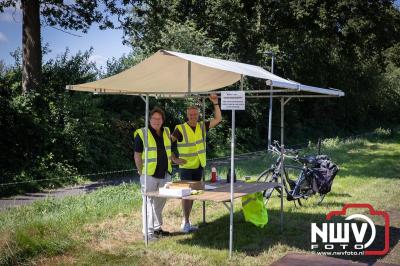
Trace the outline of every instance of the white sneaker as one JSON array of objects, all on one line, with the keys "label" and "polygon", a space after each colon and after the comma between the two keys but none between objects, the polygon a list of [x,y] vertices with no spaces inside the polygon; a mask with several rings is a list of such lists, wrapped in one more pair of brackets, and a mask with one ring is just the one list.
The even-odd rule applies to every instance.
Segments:
[{"label": "white sneaker", "polygon": [[181,226],[181,231],[184,233],[189,233],[195,231],[199,230],[198,229],[198,227],[190,224],[191,223],[182,223]]}]

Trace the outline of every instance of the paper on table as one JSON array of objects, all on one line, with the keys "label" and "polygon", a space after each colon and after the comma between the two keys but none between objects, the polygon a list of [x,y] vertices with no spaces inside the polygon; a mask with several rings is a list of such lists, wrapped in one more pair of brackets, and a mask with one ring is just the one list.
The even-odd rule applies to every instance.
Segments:
[{"label": "paper on table", "polygon": [[191,189],[177,189],[163,188],[159,188],[159,193],[160,195],[171,196],[179,197],[188,196],[191,194]]},{"label": "paper on table", "polygon": [[205,188],[203,189],[208,190],[212,190],[218,188],[215,186],[213,186],[205,184]]}]

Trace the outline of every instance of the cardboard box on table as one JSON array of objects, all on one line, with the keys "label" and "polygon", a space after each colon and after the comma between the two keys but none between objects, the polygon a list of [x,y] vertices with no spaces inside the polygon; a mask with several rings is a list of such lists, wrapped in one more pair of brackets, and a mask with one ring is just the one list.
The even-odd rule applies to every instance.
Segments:
[{"label": "cardboard box on table", "polygon": [[177,182],[169,183],[167,188],[160,188],[159,190],[159,194],[169,196],[182,197],[191,195],[191,190],[204,190],[204,183],[200,181],[179,181]]}]

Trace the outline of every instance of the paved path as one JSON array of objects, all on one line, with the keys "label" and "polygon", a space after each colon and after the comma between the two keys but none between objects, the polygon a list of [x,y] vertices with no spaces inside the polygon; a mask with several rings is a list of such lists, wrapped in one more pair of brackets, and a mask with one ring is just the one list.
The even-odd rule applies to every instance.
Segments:
[{"label": "paved path", "polygon": [[42,192],[34,193],[27,193],[20,195],[4,198],[0,198],[0,211],[3,211],[8,208],[26,205],[33,203],[34,201],[41,200],[45,199],[49,197],[56,198],[61,198],[67,196],[71,196],[84,194],[89,193],[105,186],[111,186],[119,185],[123,183],[138,182],[138,178],[130,177],[126,177],[113,180],[101,181],[91,182],[87,184],[67,187],[51,190],[46,190]]},{"label": "paved path", "polygon": [[[102,181],[92,182],[84,185],[80,185],[67,187],[51,190],[46,190],[42,192],[34,193],[27,193],[20,195],[4,198],[0,198],[0,212],[8,208],[13,207],[21,206],[30,204],[37,200],[45,199],[48,197],[59,198],[67,196],[79,195],[83,194],[88,193],[102,187],[112,185],[118,185],[124,182],[139,182],[139,177],[124,177],[109,181]],[[216,166],[229,166],[230,162],[230,157],[224,157],[222,158],[208,160],[209,163]],[[236,155],[236,160],[241,160],[245,159],[247,160],[259,157],[264,152],[257,152],[253,153],[248,153],[241,155]]]}]

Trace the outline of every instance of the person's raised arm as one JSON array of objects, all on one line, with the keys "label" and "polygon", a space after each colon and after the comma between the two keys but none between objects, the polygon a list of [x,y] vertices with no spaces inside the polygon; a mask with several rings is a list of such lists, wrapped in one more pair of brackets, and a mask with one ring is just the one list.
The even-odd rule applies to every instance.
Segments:
[{"label": "person's raised arm", "polygon": [[213,103],[214,109],[214,118],[210,120],[210,123],[209,128],[213,128],[217,126],[222,120],[222,116],[220,108],[218,102],[218,96],[215,94],[211,94],[209,97],[210,101]]}]

